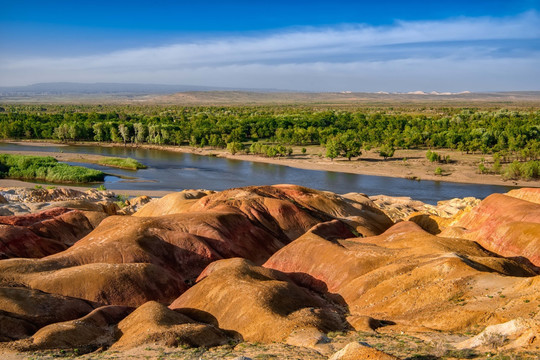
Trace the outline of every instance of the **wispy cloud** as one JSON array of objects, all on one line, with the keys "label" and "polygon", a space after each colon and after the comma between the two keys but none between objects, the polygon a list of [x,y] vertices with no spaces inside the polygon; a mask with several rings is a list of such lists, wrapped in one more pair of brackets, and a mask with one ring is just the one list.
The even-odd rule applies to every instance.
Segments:
[{"label": "wispy cloud", "polygon": [[461,18],[442,21],[398,22],[391,26],[376,27],[361,25],[352,25],[330,28],[301,29],[240,37],[206,39],[163,46],[122,50],[89,56],[24,58],[15,60],[4,55],[0,56],[0,85],[11,85],[50,81],[107,82],[138,82],[209,85],[240,87],[315,90],[400,91],[421,89],[426,90],[485,90],[538,89],[540,54],[540,16],[534,11],[519,16],[506,18]]}]

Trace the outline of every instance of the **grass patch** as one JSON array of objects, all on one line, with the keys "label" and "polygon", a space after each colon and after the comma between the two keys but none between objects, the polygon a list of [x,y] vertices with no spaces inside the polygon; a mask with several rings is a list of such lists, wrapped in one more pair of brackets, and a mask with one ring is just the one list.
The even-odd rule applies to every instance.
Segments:
[{"label": "grass patch", "polygon": [[105,174],[100,171],[78,166],[73,166],[59,162],[54,158],[49,156],[45,157],[4,154],[0,154],[0,178],[6,178],[28,180],[36,180],[57,183],[78,183],[99,182],[104,180]]},{"label": "grass patch", "polygon": [[133,170],[144,169],[147,167],[136,160],[131,158],[107,158],[98,161],[98,164],[105,166],[107,166],[124,169]]}]

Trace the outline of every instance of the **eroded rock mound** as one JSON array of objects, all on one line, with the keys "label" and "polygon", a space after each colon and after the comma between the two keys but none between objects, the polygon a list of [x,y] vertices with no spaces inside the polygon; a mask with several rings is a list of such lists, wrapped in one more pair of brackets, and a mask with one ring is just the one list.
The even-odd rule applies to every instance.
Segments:
[{"label": "eroded rock mound", "polygon": [[235,189],[202,197],[191,205],[188,212],[148,217],[135,216],[129,217],[111,216],[102,221],[96,229],[67,250],[40,260],[15,260],[0,264],[0,283],[13,282],[33,288],[113,305],[138,306],[150,300],[169,302],[176,298],[192,284],[203,269],[213,261],[225,258],[241,257],[261,265],[275,252],[322,220],[340,218],[343,229],[347,228],[344,222],[368,234],[377,233],[391,224],[390,220],[378,210],[364,204],[354,203],[334,195],[290,185]]},{"label": "eroded rock mound", "polygon": [[66,266],[65,262],[70,259],[46,260],[41,260],[19,259],[10,259],[0,262],[0,281],[3,286],[14,283],[25,287],[111,305],[137,306],[149,300],[171,301],[187,286],[172,273],[157,265],[146,263],[109,264],[105,263],[94,263],[75,266]]},{"label": "eroded rock mound", "polygon": [[327,291],[342,299],[353,316],[364,316],[408,325],[448,331],[464,329],[477,324],[488,324],[514,318],[525,312],[532,312],[540,303],[540,279],[532,269],[512,260],[503,258],[486,250],[476,243],[468,240],[445,238],[431,235],[412,222],[400,222],[381,235],[372,237],[329,241],[313,232],[309,232],[273,255],[264,266],[287,273],[299,284],[320,292]]},{"label": "eroded rock mound", "polygon": [[460,349],[483,348],[487,350],[502,348],[507,349],[515,349],[540,350],[540,319],[529,319],[517,318],[504,323],[488,326],[481,332],[477,335],[467,340],[457,344],[456,347]]},{"label": "eroded rock mound", "polygon": [[151,198],[147,196],[139,196],[137,197],[132,199],[126,200],[124,204],[125,206],[116,212],[117,214],[122,215],[132,215],[143,208],[144,206],[152,201],[152,198]]},{"label": "eroded rock mound", "polygon": [[331,356],[328,360],[355,360],[359,359],[382,360],[399,360],[398,358],[387,354],[383,352],[364,345],[355,342],[348,344],[342,349]]},{"label": "eroded rock mound", "polygon": [[119,208],[116,203],[117,198],[114,193],[107,191],[99,191],[95,189],[91,189],[84,192],[67,188],[55,188],[51,189],[35,188],[0,188],[0,216],[24,215],[30,213],[34,213],[59,207],[80,210],[87,212],[104,214],[109,215],[114,215]]},{"label": "eroded rock mound", "polygon": [[486,198],[475,208],[466,214],[453,226],[443,231],[440,235],[469,239],[477,242],[487,249],[504,256],[511,257],[524,257],[535,265],[540,267],[540,204],[521,199],[516,197],[499,194],[493,194]]},{"label": "eroded rock mound", "polygon": [[[43,213],[0,219],[0,228],[24,229],[29,251],[47,252],[44,240],[55,236],[70,247],[39,259],[15,258],[0,260],[0,338],[3,348],[22,350],[77,348],[85,352],[108,346],[122,351],[140,345],[213,347],[230,341],[279,342],[317,349],[317,353],[342,359],[363,357],[389,359],[389,355],[354,342],[337,353],[329,331],[359,330],[374,333],[402,329],[460,331],[487,327],[484,333],[505,331],[514,344],[537,344],[540,297],[540,277],[534,264],[538,241],[538,204],[515,196],[493,195],[476,207],[463,201],[440,204],[440,213],[434,214],[425,209],[410,221],[393,222],[369,198],[361,194],[338,195],[291,185],[236,188],[218,193],[187,191],[147,203],[133,216],[109,216],[106,209],[88,199],[66,200],[65,205],[79,210],[48,209]],[[61,226],[89,229],[99,223],[87,236],[72,235]],[[149,198],[134,201],[139,208]],[[10,234],[7,230],[1,241],[8,242]],[[438,237],[425,231],[435,233],[448,226]],[[474,337],[468,347],[476,347]]]},{"label": "eroded rock mound", "polygon": [[100,191],[96,189],[90,189],[85,192],[73,189],[61,187],[48,189],[42,188],[0,188],[0,195],[6,200],[10,202],[43,203],[56,201],[79,200],[86,200],[94,202],[103,201],[110,199],[115,198],[115,194],[109,191]]},{"label": "eroded rock mound", "polygon": [[[395,197],[383,195],[377,195],[370,198],[378,208],[379,208],[395,222],[402,221],[411,221],[415,222],[427,231],[433,234],[438,234],[447,227],[453,225],[462,216],[480,203],[480,200],[473,197],[457,198],[437,202],[436,206],[412,199],[409,197]],[[344,196],[351,196],[349,194]]]},{"label": "eroded rock mound", "polygon": [[150,201],[133,214],[134,216],[143,217],[151,217],[174,214],[185,212],[191,205],[199,199],[215,192],[212,191],[202,190],[184,190],[179,192],[168,194],[161,198]]},{"label": "eroded rock mound", "polygon": [[21,339],[25,338],[33,334],[38,329],[46,325],[59,322],[75,319],[83,316],[93,311],[97,304],[77,299],[25,288],[17,287],[0,287],[0,341],[7,341]]},{"label": "eroded rock mound", "polygon": [[[29,260],[15,259],[0,263],[0,284],[8,281],[20,283],[33,288],[110,304],[136,306],[151,300],[170,302],[187,289],[205,267],[213,261],[226,257],[241,256],[258,263],[263,262],[285,244],[263,230],[255,226],[243,215],[231,213],[205,212],[147,218],[135,217],[109,217],[94,231],[67,250],[40,260]],[[80,283],[86,284],[81,288]]]},{"label": "eroded rock mound", "polygon": [[197,347],[208,347],[220,345],[227,343],[229,339],[227,335],[217,328],[212,325],[200,323],[196,322],[187,316],[175,311],[171,310],[164,305],[154,302],[147,302],[141,306],[118,324],[118,331],[119,339],[113,346],[114,349],[130,348],[144,344],[151,343],[176,347],[181,345],[185,345]]},{"label": "eroded rock mound", "polygon": [[38,349],[71,349],[75,348],[80,349],[86,352],[94,350],[98,348],[106,348],[113,344],[117,337],[117,329],[116,324],[134,310],[133,308],[121,306],[104,306],[96,309],[87,315],[78,319],[56,323],[43,327],[38,331],[28,340],[19,342],[16,346],[21,349],[27,350]]},{"label": "eroded rock mound", "polygon": [[314,293],[296,285],[280,272],[256,266],[246,260],[236,258],[214,262],[203,271],[196,285],[187,291],[171,304],[170,308],[179,310],[193,317],[204,319],[214,319],[220,328],[237,332],[244,340],[261,342],[284,341],[294,332],[315,330],[325,332],[346,328],[344,320],[333,305]]},{"label": "eroded rock mound", "polygon": [[338,219],[350,225],[363,236],[379,234],[392,225],[392,221],[368,199],[361,201],[357,199],[350,199],[328,192],[319,191],[299,186],[285,184],[270,186],[256,186],[227,190],[202,198],[190,207],[188,211],[239,211],[246,215],[249,219],[279,236],[283,233],[289,240],[294,240],[318,223]]},{"label": "eroded rock mound", "polygon": [[521,189],[516,189],[509,191],[506,195],[514,197],[531,202],[538,204],[540,204],[540,188],[519,188]]},{"label": "eroded rock mound", "polygon": [[55,208],[37,213],[15,216],[0,216],[0,258],[11,258],[16,257],[35,258],[39,258],[62,251],[70,247],[77,241],[89,233],[94,227],[89,218],[84,212],[65,208]]}]

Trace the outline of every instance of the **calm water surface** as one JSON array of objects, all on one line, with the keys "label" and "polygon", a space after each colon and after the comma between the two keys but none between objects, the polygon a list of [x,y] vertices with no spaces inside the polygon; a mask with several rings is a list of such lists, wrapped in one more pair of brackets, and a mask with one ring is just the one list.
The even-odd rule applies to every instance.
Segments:
[{"label": "calm water surface", "polygon": [[408,196],[414,199],[433,204],[440,200],[470,196],[483,198],[493,193],[501,193],[509,191],[512,187],[476,184],[465,184],[423,180],[419,181],[397,178],[300,169],[279,165],[244,161],[159,150],[135,148],[87,146],[35,146],[6,143],[0,143],[0,151],[32,151],[78,153],[83,157],[87,154],[134,158],[149,167],[145,169],[132,171],[110,168],[92,164],[70,163],[74,165],[81,165],[101,170],[107,173],[133,177],[137,179],[125,179],[115,176],[107,176],[105,180],[106,189],[129,189],[179,191],[185,189],[207,189],[218,190],[253,185],[267,185],[285,183],[301,185],[322,190],[327,190],[337,193],[360,192],[370,195],[384,194],[394,196]]}]

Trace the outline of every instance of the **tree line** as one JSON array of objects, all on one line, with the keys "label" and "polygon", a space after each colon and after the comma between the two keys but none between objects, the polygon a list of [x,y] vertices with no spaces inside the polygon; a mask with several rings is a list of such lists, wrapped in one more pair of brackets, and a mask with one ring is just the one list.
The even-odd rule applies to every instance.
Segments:
[{"label": "tree line", "polygon": [[[288,154],[291,145],[321,145],[326,147],[329,158],[342,157],[350,159],[361,154],[362,149],[383,148],[385,155],[393,154],[393,149],[431,148],[443,148],[456,149],[463,152],[500,153],[505,158],[517,157],[522,160],[537,160],[540,156],[540,110],[472,109],[443,108],[408,112],[377,108],[341,109],[325,109],[296,106],[231,106],[227,107],[211,106],[188,107],[155,105],[142,107],[86,105],[2,105],[0,109],[0,139],[51,139],[63,141],[91,141],[130,144],[186,145],[197,147],[229,148],[233,151],[253,149],[256,153],[277,154]],[[262,141],[265,146],[244,146]]]}]

